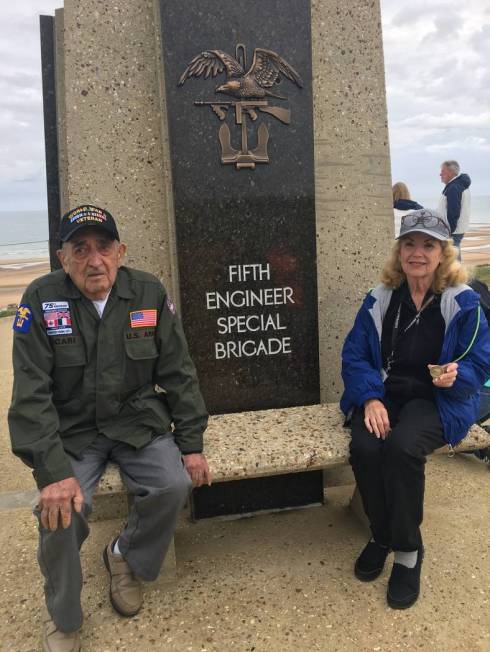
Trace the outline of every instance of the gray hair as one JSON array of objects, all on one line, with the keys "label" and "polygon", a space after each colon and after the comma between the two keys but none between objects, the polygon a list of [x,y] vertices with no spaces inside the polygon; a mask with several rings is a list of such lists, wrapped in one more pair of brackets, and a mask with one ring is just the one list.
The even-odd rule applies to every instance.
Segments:
[{"label": "gray hair", "polygon": [[447,168],[457,176],[460,172],[460,166],[458,162],[454,160],[450,160],[442,162],[442,166]]}]

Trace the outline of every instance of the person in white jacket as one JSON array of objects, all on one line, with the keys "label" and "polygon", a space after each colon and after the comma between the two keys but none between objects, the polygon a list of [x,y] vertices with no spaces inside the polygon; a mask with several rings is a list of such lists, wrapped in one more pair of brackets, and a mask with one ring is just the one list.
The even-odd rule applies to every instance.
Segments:
[{"label": "person in white jacket", "polygon": [[469,225],[470,219],[471,198],[469,188],[471,181],[470,177],[466,174],[460,172],[460,166],[458,162],[453,160],[448,160],[441,163],[440,177],[445,186],[442,193],[438,208],[439,212],[446,216],[450,226],[453,242],[459,252],[458,257],[461,261],[461,242]]}]

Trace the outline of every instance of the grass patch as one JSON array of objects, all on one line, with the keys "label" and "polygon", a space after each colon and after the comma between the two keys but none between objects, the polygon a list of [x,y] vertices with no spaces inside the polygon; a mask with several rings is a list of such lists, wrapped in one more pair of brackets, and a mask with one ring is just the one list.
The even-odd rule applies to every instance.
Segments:
[{"label": "grass patch", "polygon": [[13,308],[8,308],[6,309],[1,309],[0,312],[0,318],[13,316],[14,315],[16,314],[17,310]]},{"label": "grass patch", "polygon": [[477,265],[472,270],[474,277],[481,281],[485,283],[490,287],[490,265]]}]

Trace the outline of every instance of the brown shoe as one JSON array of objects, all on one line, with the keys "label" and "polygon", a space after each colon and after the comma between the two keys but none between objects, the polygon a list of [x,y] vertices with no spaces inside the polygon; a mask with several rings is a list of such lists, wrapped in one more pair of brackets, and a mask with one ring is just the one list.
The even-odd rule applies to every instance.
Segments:
[{"label": "brown shoe", "polygon": [[79,652],[81,648],[80,641],[80,635],[79,630],[73,632],[65,633],[60,631],[52,620],[50,619],[45,622],[42,640],[42,648],[43,652]]},{"label": "brown shoe", "polygon": [[110,597],[113,608],[122,616],[129,617],[136,615],[141,608],[143,602],[141,582],[135,577],[129,565],[123,556],[114,554],[112,550],[112,544],[108,544],[103,553],[103,559],[106,567],[110,575]]}]

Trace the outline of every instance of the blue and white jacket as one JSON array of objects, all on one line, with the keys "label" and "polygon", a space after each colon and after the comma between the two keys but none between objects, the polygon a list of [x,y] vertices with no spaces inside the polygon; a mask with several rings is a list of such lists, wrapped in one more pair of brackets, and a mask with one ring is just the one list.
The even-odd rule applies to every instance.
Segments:
[{"label": "blue and white jacket", "polygon": [[471,200],[469,188],[471,181],[470,177],[466,174],[462,173],[455,177],[445,186],[439,203],[438,210],[447,217],[451,230],[451,234],[463,234],[467,231],[470,220],[470,208]]},{"label": "blue and white jacket", "polygon": [[[390,302],[393,290],[381,284],[367,295],[356,317],[354,324],[345,341],[342,352],[342,375],[345,389],[340,402],[341,409],[348,417],[355,407],[361,407],[366,400],[376,398],[382,400],[385,394],[384,380],[386,375],[382,367],[381,344],[382,323]],[[435,400],[443,426],[444,440],[453,446],[461,440],[478,417],[479,407],[479,389],[490,376],[490,330],[484,314],[480,309],[480,322],[474,343],[468,353],[458,363],[458,371],[455,383],[451,388],[443,389],[434,388]],[[445,324],[445,334],[440,358],[437,363],[443,365],[453,361],[465,351],[473,338],[477,326],[479,295],[465,284],[446,289],[441,296],[441,311]]]}]

